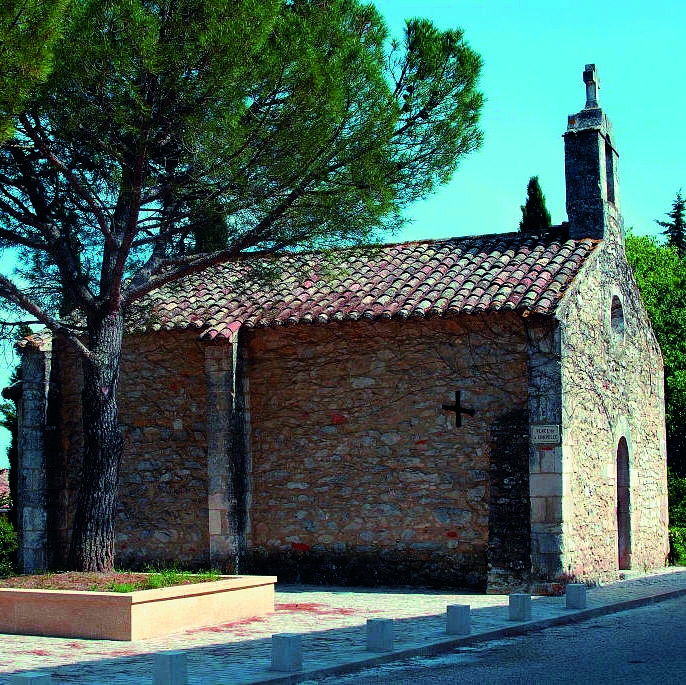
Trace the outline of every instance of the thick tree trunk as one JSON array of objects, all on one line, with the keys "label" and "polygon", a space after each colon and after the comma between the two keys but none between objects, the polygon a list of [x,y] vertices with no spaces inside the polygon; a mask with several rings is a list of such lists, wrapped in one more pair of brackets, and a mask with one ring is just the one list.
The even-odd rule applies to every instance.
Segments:
[{"label": "thick tree trunk", "polygon": [[122,447],[122,439],[119,431],[117,397],[123,326],[121,311],[98,319],[89,318],[89,346],[93,356],[84,362],[84,382],[82,394],[82,409],[84,450],[79,492],[73,526],[70,553],[70,565],[74,570],[93,571],[108,571],[114,568],[114,521]]}]

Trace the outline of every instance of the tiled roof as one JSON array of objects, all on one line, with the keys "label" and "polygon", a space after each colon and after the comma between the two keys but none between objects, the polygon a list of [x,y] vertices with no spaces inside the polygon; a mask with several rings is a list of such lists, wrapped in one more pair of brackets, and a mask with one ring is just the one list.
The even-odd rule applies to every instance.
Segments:
[{"label": "tiled roof", "polygon": [[539,239],[516,233],[393,244],[375,247],[340,250],[332,254],[306,253],[264,258],[251,258],[219,265],[152,292],[135,308],[133,332],[197,328],[204,339],[231,337],[241,326],[254,327],[366,319],[422,317],[510,310],[525,313],[552,314],[561,297],[598,243],[589,239],[562,242],[551,239]]}]

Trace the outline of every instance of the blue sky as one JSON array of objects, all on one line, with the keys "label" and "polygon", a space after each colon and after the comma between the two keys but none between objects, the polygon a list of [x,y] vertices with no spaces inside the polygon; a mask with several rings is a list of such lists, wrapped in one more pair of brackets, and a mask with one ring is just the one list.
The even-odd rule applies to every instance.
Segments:
[{"label": "blue sky", "polygon": [[400,240],[510,231],[518,227],[529,177],[538,174],[554,223],[565,220],[563,139],[568,114],[577,112],[586,104],[582,74],[585,63],[596,63],[601,82],[600,104],[613,122],[619,156],[620,198],[626,226],[642,234],[660,232],[654,220],[665,216],[679,187],[686,189],[686,56],[685,41],[686,5],[672,0],[590,2],[467,0],[376,0],[375,4],[395,35],[399,35],[407,17],[422,16],[430,19],[440,28],[463,28],[466,40],[484,59],[481,88],[487,98],[481,122],[485,137],[482,148],[463,160],[452,181],[429,199],[415,205],[408,213],[414,221],[397,236]]},{"label": "blue sky", "polygon": [[[619,156],[620,201],[626,225],[641,234],[656,234],[661,229],[653,222],[669,210],[677,190],[686,188],[686,52],[685,48],[686,5],[674,0],[577,1],[423,0],[375,0],[393,35],[401,36],[405,19],[418,16],[430,19],[440,28],[463,28],[467,41],[484,59],[481,88],[487,98],[481,122],[485,137],[482,149],[464,159],[451,182],[428,199],[411,207],[407,213],[410,223],[390,240],[409,240],[512,231],[518,227],[529,177],[538,174],[554,223],[565,221],[563,139],[568,115],[579,111],[586,103],[582,74],[585,63],[596,63],[601,82],[600,104],[613,122]],[[0,385],[12,361],[0,352]],[[5,441],[0,428],[0,467],[5,466]]]}]

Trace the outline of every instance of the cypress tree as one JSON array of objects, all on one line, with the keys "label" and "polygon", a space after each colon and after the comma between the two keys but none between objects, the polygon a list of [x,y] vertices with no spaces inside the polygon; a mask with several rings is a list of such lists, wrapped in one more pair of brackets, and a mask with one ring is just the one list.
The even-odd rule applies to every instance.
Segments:
[{"label": "cypress tree", "polygon": [[551,217],[546,207],[545,198],[539,184],[538,177],[534,176],[530,178],[527,188],[527,196],[525,205],[521,207],[522,213],[522,218],[519,228],[521,232],[533,235],[540,236],[546,233],[551,225]]}]

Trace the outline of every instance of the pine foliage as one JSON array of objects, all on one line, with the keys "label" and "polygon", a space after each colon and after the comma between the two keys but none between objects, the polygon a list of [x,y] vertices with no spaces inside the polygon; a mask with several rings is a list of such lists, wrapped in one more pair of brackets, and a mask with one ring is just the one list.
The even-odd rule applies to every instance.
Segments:
[{"label": "pine foliage", "polygon": [[[229,3],[224,0],[83,0],[74,4],[55,50],[53,72],[15,121],[16,134],[1,154],[0,245],[20,245],[29,273],[32,299],[48,309],[51,301],[65,301],[64,314],[104,296],[133,301],[158,284],[206,267],[208,260],[190,256],[223,251],[218,260],[250,250],[271,250],[303,246],[319,248],[370,241],[402,224],[402,208],[448,181],[463,157],[482,143],[478,122],[483,99],[476,86],[482,62],[458,30],[440,31],[424,19],[409,20],[403,40],[392,41],[375,7],[352,0],[241,0]],[[115,292],[109,286],[126,282],[128,293]]]},{"label": "pine foliage", "polygon": [[63,17],[71,0],[1,0],[0,9],[0,143],[11,136],[13,117],[20,112],[25,101],[37,84],[45,80],[51,68],[53,46],[61,31]]},{"label": "pine foliage", "polygon": [[666,230],[662,233],[667,236],[667,244],[675,248],[679,256],[683,257],[686,252],[686,201],[682,196],[681,190],[679,190],[673,203],[671,211],[667,213],[669,221],[659,220],[655,221]]},{"label": "pine foliage", "polygon": [[677,475],[686,477],[686,261],[679,257],[675,249],[658,243],[657,239],[647,236],[634,236],[630,232],[626,239],[626,252],[664,359],[665,393],[668,463]]},{"label": "pine foliage", "polygon": [[13,114],[12,136],[0,150],[0,247],[19,247],[29,279],[0,274],[0,296],[63,338],[80,355],[84,368],[84,396],[99,399],[84,403],[84,437],[82,479],[72,533],[72,560],[89,571],[112,568],[117,474],[121,450],[116,407],[122,323],[131,305],[155,288],[250,252],[365,243],[402,223],[402,208],[447,182],[463,157],[482,143],[478,122],[483,100],[476,86],[482,62],[458,30],[440,30],[424,19],[408,20],[402,40],[392,41],[376,8],[356,0],[79,0],[72,5],[53,53],[52,70],[40,87],[20,92],[0,113]]}]

